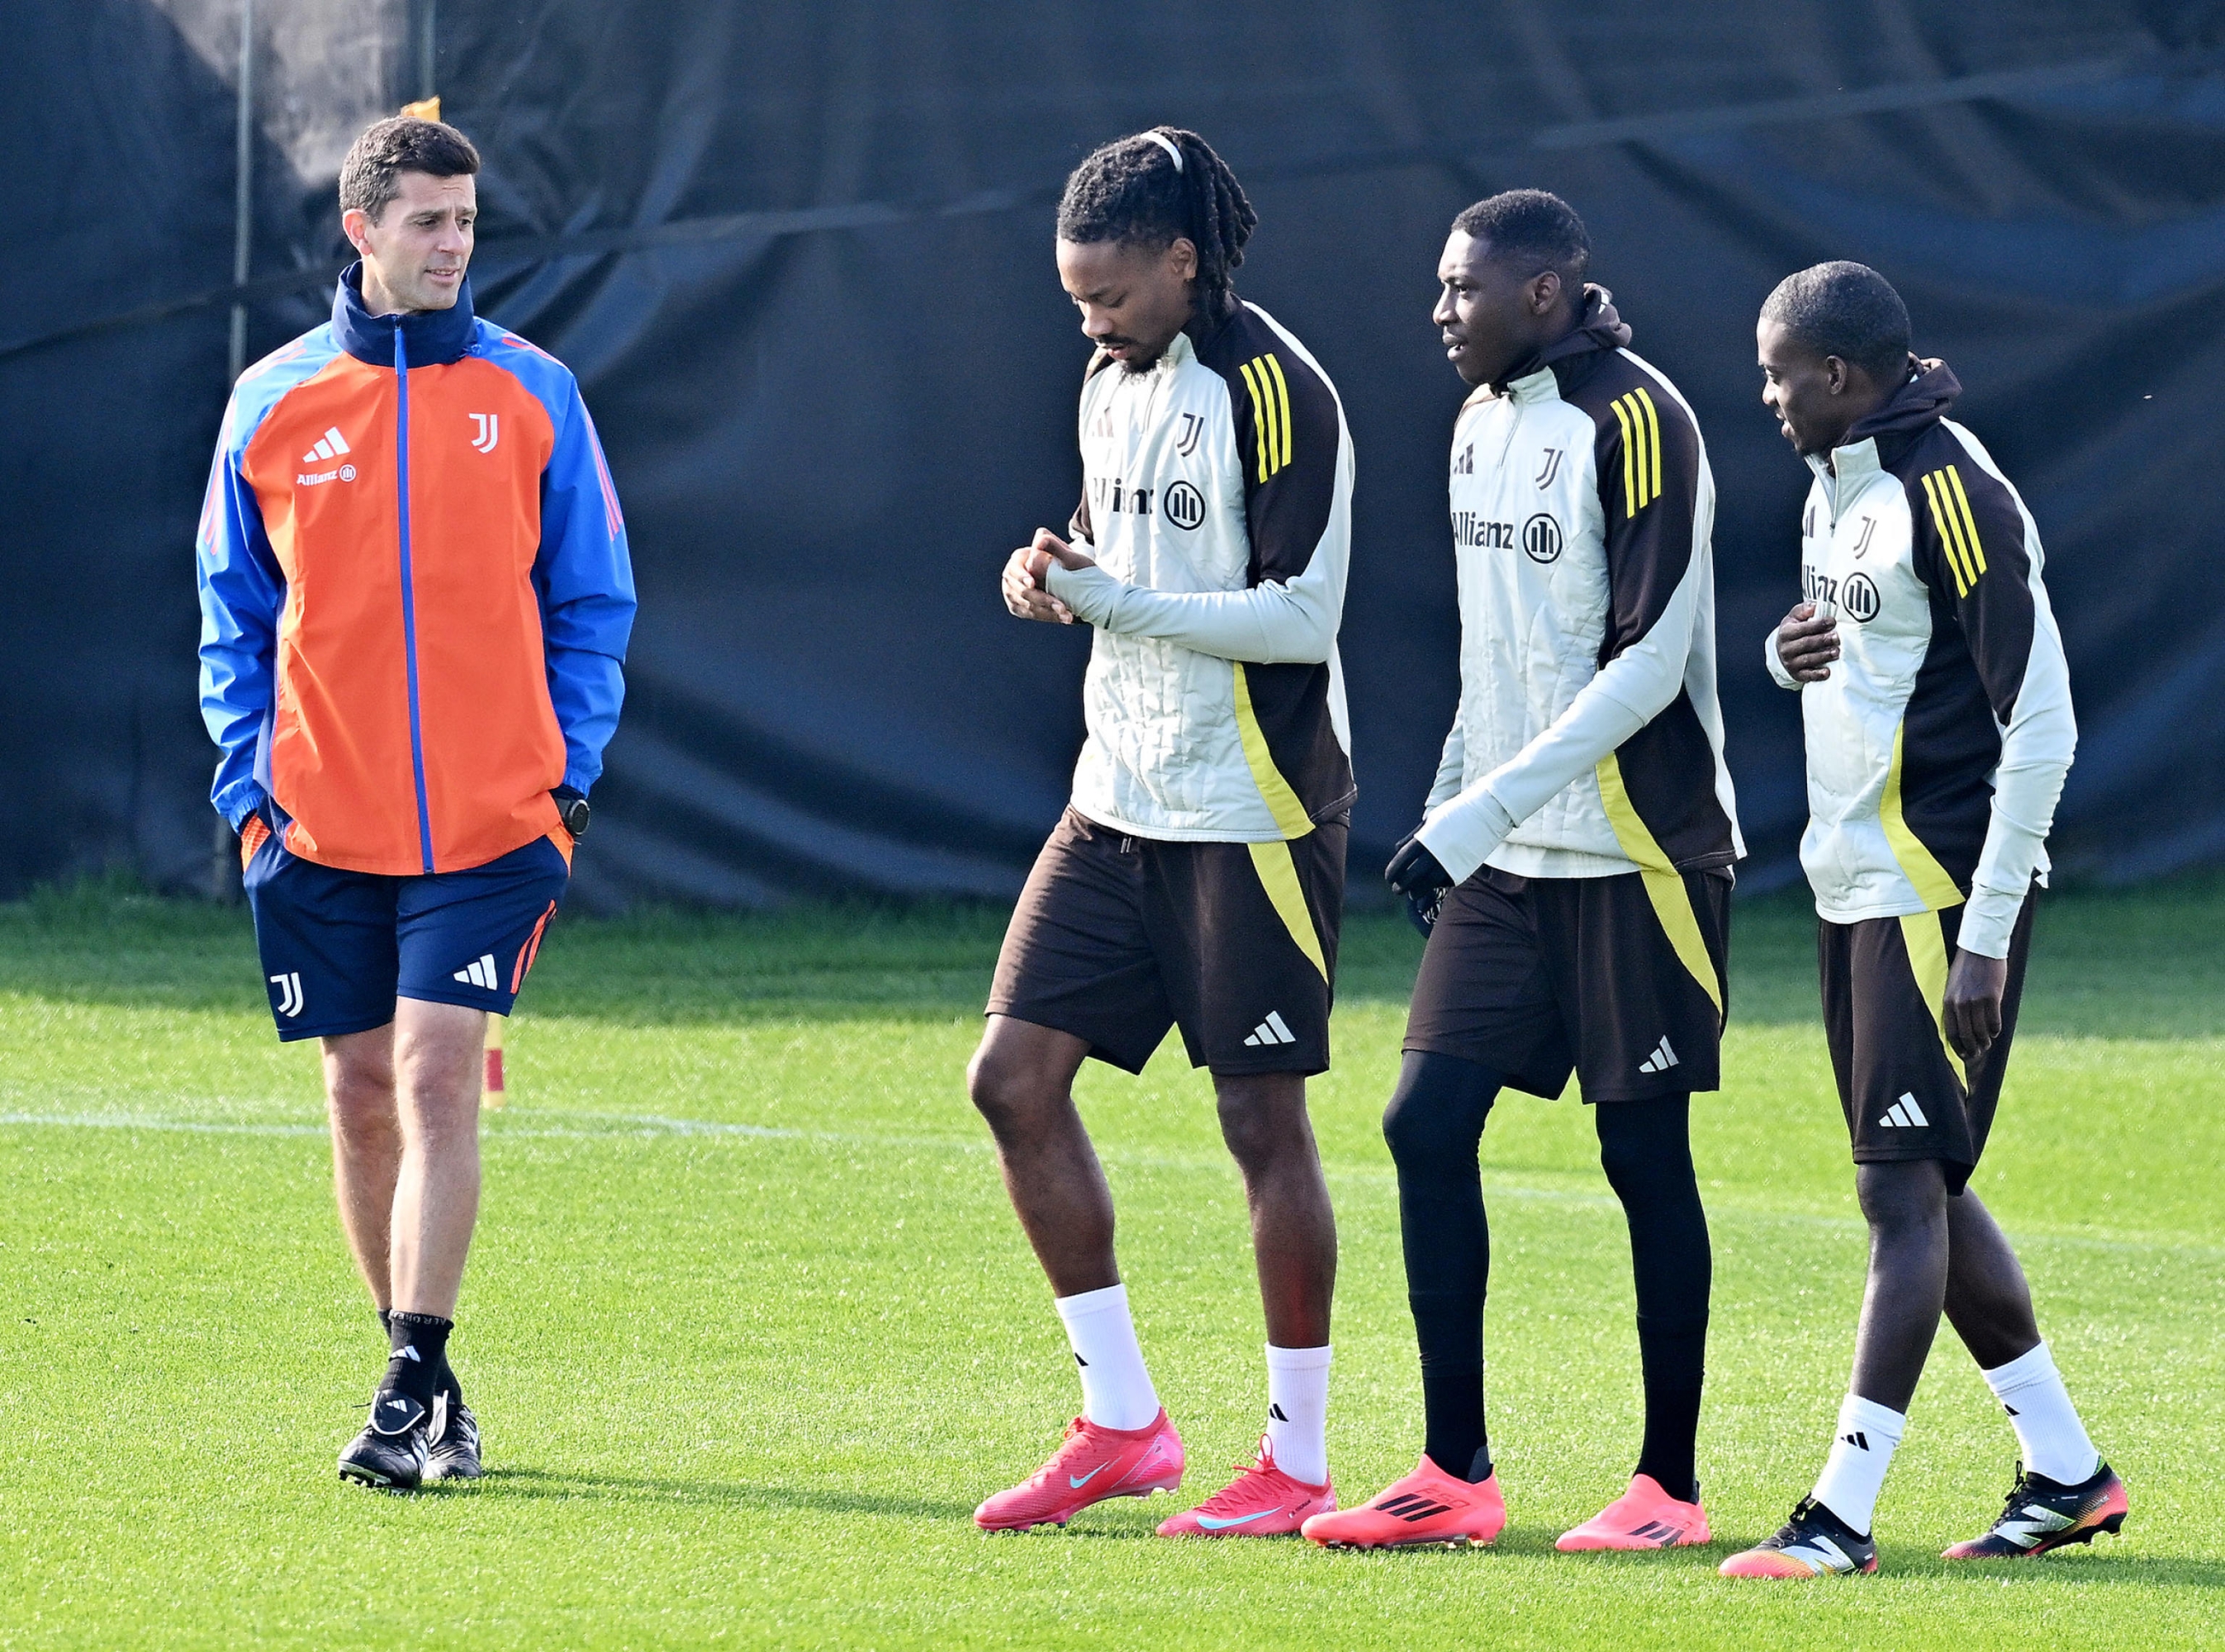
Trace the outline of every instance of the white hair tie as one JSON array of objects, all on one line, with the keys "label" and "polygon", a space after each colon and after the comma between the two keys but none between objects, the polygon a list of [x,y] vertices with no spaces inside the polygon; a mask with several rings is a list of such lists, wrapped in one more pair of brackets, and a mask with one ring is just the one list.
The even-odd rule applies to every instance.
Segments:
[{"label": "white hair tie", "polygon": [[1177,174],[1182,173],[1184,167],[1183,158],[1178,146],[1164,134],[1157,130],[1151,130],[1140,135],[1161,146],[1170,157]]}]

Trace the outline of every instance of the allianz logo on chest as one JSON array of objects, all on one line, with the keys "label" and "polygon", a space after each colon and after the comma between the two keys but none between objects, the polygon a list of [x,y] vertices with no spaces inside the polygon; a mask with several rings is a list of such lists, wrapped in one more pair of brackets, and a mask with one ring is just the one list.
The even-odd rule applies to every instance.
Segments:
[{"label": "allianz logo on chest", "polygon": [[1455,545],[1460,549],[1512,550],[1518,548],[1533,562],[1544,566],[1559,560],[1565,541],[1558,521],[1548,511],[1533,512],[1518,528],[1511,520],[1494,520],[1474,511],[1455,511],[1452,514]]},{"label": "allianz logo on chest", "polygon": [[1804,599],[1819,606],[1835,605],[1837,613],[1857,623],[1867,623],[1875,618],[1881,608],[1881,594],[1869,575],[1860,571],[1842,579],[1834,577],[1810,564],[1803,568],[1803,588]]},{"label": "allianz logo on chest", "polygon": [[1177,480],[1162,491],[1148,486],[1131,485],[1120,478],[1093,477],[1088,484],[1093,517],[1109,517],[1124,513],[1149,518],[1157,503],[1162,517],[1174,527],[1193,531],[1202,524],[1207,511],[1199,490],[1186,480]]}]

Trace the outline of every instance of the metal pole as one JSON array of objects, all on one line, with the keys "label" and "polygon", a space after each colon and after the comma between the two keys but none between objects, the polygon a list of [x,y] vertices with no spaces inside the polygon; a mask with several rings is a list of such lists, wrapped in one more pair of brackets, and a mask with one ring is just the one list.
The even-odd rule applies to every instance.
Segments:
[{"label": "metal pole", "polygon": [[[244,285],[249,275],[252,243],[252,169],[255,97],[254,77],[254,0],[242,0],[237,97],[234,286]],[[240,868],[238,857],[238,840],[228,823],[219,816],[213,830],[211,885],[212,895],[221,903],[232,905],[240,899]],[[231,308],[227,386],[236,383],[244,368],[246,306],[236,301]]]},{"label": "metal pole", "polygon": [[[254,65],[253,36],[254,0],[242,0],[237,103],[234,285],[244,284],[249,276],[252,242],[252,141],[254,127]],[[244,369],[246,308],[244,302],[231,306],[228,384],[236,381]]]},{"label": "metal pole", "polygon": [[417,37],[416,41],[418,99],[426,100],[435,98],[434,35],[436,0],[416,0]]}]

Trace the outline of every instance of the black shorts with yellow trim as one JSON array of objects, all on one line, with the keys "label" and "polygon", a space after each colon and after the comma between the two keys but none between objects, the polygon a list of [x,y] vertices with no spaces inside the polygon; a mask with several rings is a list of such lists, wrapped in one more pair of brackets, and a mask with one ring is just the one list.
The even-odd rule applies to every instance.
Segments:
[{"label": "black shorts with yellow trim", "polygon": [[1298,838],[1252,843],[1175,842],[1125,835],[1068,810],[1043,848],[1018,900],[1000,953],[986,1013],[1052,1027],[1087,1040],[1091,1056],[1132,1073],[1139,1072],[1173,1026],[1179,1026],[1191,1064],[1226,1076],[1273,1072],[1320,1073],[1329,1065],[1328,1026],[1345,872],[1347,821],[1322,822]]},{"label": "black shorts with yellow trim", "polygon": [[1457,1057],[1489,1068],[1513,1087],[1544,1097],[1559,1096],[1574,1071],[1587,1102],[1644,1100],[1719,1088],[1721,1035],[1727,998],[1727,966],[1731,874],[1726,870],[1569,879],[1525,878],[1485,867],[1447,895],[1429,937],[1415,988],[1404,1049]]},{"label": "black shorts with yellow trim", "polygon": [[2000,1032],[1982,1058],[1965,1066],[1943,1038],[1943,1000],[1964,907],[1842,924],[1819,919],[1818,952],[1827,1039],[1856,1164],[1938,1160],[1951,1193],[1960,1194],[1982,1154],[1995,1116],[2017,1022],[2038,886],[2027,893],[2011,937]]}]

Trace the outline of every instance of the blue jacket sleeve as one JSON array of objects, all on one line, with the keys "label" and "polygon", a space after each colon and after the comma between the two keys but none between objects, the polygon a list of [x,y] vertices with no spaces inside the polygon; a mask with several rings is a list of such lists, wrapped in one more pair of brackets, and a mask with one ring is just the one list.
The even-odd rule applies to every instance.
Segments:
[{"label": "blue jacket sleeve", "polygon": [[255,495],[241,473],[231,437],[234,414],[229,413],[212,469],[197,537],[197,576],[202,622],[200,647],[200,697],[204,721],[220,753],[211,793],[213,806],[237,829],[267,796],[265,778],[258,774],[259,758],[273,710],[277,623],[286,592],[283,575],[269,544]]},{"label": "blue jacket sleeve", "polygon": [[594,427],[574,383],[566,380],[566,400],[542,485],[542,542],[533,574],[542,615],[550,700],[567,747],[565,784],[586,793],[602,772],[602,753],[616,728],[624,697],[623,664],[637,604],[624,519]]}]

